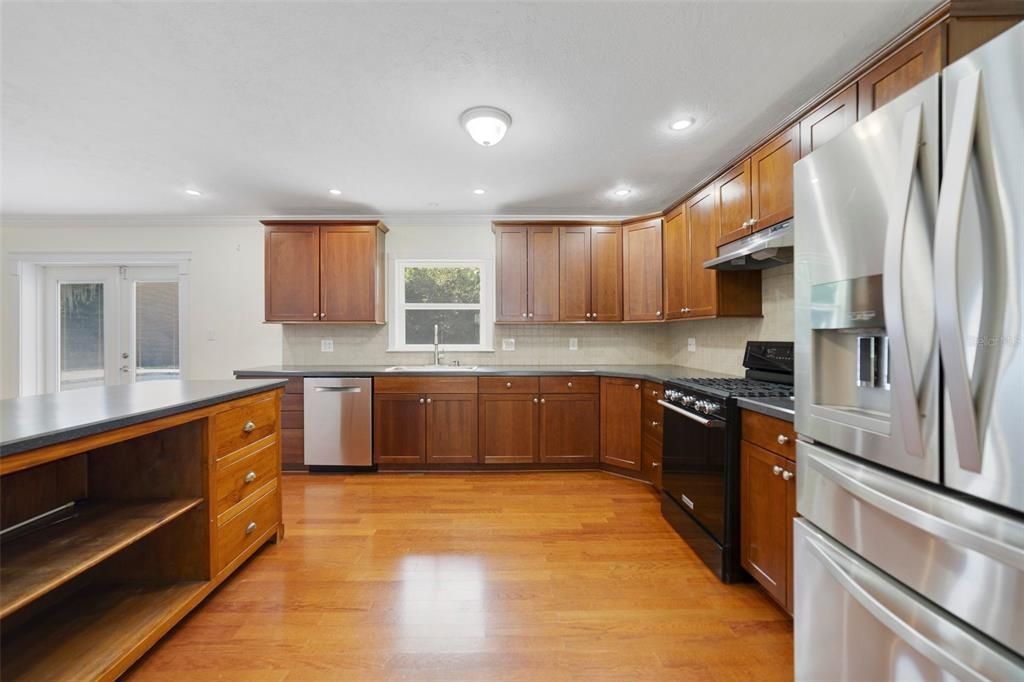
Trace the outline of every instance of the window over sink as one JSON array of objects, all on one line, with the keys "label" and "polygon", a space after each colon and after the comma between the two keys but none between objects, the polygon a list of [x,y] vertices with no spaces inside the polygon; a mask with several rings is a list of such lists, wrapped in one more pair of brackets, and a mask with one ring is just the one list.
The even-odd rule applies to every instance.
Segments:
[{"label": "window over sink", "polygon": [[439,345],[446,351],[493,351],[493,287],[489,262],[481,260],[432,260],[404,259],[395,261],[392,299],[394,310],[391,327],[389,351],[428,351],[433,349],[435,324],[438,328]]}]

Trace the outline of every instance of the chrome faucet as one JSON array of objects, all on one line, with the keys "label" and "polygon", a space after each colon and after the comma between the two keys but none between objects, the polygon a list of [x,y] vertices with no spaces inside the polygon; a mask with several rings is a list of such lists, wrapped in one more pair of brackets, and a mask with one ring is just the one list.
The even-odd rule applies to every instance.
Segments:
[{"label": "chrome faucet", "polygon": [[439,366],[440,362],[441,354],[439,346],[439,325],[435,323],[434,327],[433,360],[433,366]]}]

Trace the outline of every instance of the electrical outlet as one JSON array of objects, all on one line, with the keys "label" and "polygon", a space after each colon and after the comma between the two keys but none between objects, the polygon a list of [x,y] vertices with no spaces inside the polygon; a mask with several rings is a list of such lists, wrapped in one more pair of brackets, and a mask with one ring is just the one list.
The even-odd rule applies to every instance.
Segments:
[{"label": "electrical outlet", "polygon": [[215,330],[211,328],[207,330],[207,340],[210,341],[215,341],[216,337]]},{"label": "electrical outlet", "polygon": [[578,339],[575,337],[570,337],[568,342],[568,346],[569,350],[574,351],[578,350]]},{"label": "electrical outlet", "polygon": [[515,343],[516,343],[514,338],[502,338],[502,351],[515,351]]},{"label": "electrical outlet", "polygon": [[333,339],[321,339],[320,344],[320,348],[321,352],[334,352],[334,343]]},{"label": "electrical outlet", "polygon": [[696,338],[692,337],[688,337],[688,352],[696,352],[697,348],[696,343]]}]

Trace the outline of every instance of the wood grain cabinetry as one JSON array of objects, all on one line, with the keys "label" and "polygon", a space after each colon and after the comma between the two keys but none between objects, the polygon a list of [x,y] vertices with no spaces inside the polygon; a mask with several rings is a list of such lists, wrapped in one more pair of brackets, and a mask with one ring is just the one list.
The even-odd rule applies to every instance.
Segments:
[{"label": "wood grain cabinetry", "polygon": [[601,378],[600,410],[601,415],[600,426],[601,439],[600,450],[600,461],[605,464],[634,471],[641,472],[642,400],[640,380],[607,377]]},{"label": "wood grain cabinetry", "polygon": [[746,410],[741,413],[742,437],[740,453],[741,521],[741,564],[783,608],[792,613],[793,603],[792,550],[792,522],[796,514],[796,467],[792,423]]},{"label": "wood grain cabinetry", "polygon": [[597,463],[599,452],[599,395],[595,393],[550,393],[541,395],[538,415],[539,461],[543,463]]},{"label": "wood grain cabinetry", "polygon": [[932,28],[911,41],[859,78],[857,86],[858,120],[869,114],[932,75],[939,73],[944,65],[943,26],[939,25]]},{"label": "wood grain cabinetry", "polygon": [[[304,459],[304,416],[303,377],[287,377],[287,382],[281,402],[280,423],[280,453],[282,470],[305,470]],[[265,376],[238,374],[236,379],[265,379]]]},{"label": "wood grain cabinetry", "polygon": [[309,221],[263,221],[265,228],[265,319],[269,322],[383,323],[385,319],[384,302],[384,237],[388,228],[379,222],[336,221],[313,223]]},{"label": "wood grain cabinetry", "polygon": [[664,290],[663,307],[664,319],[671,320],[684,318],[688,289],[689,266],[688,255],[688,240],[685,209],[681,205],[665,216],[663,227],[663,268]]},{"label": "wood grain cabinetry", "polygon": [[793,165],[800,157],[799,126],[795,125],[756,150],[751,157],[752,191],[752,202],[751,231],[753,232],[770,227],[793,217]]},{"label": "wood grain cabinetry", "polygon": [[396,376],[376,378],[374,382],[374,460],[381,465],[470,464],[478,462],[477,381],[476,377],[442,377]]},{"label": "wood grain cabinetry", "polygon": [[559,311],[559,229],[552,225],[495,224],[493,229],[496,237],[496,288],[497,300],[496,321],[525,323],[558,321]]},{"label": "wood grain cabinetry", "polygon": [[572,322],[597,321],[616,321],[622,319],[622,240],[621,229],[617,226],[594,226],[562,225],[560,229],[559,279],[560,283],[560,320]]},{"label": "wood grain cabinetry", "polygon": [[381,394],[375,390],[373,399],[374,407],[374,460],[380,464],[425,464],[426,442],[426,420],[425,397],[419,394],[408,394],[396,393]]},{"label": "wood grain cabinetry", "polygon": [[476,463],[478,459],[478,414],[477,393],[470,394],[429,394],[426,398],[426,441],[425,454],[427,463]]},{"label": "wood grain cabinetry", "polygon": [[663,438],[663,409],[657,401],[663,399],[663,384],[647,381],[643,381],[641,385],[642,399],[642,445],[641,452],[643,477],[650,482],[657,490],[661,490],[662,486]]},{"label": "wood grain cabinetry", "polygon": [[663,253],[662,221],[660,217],[624,223],[622,229],[623,291],[623,319],[627,321],[654,321],[663,319],[663,282],[662,275]]},{"label": "wood grain cabinetry", "polygon": [[803,117],[799,123],[801,155],[806,155],[815,150],[857,122],[857,85],[853,83]]},{"label": "wood grain cabinetry", "polygon": [[525,464],[537,461],[538,441],[538,421],[539,397],[535,393],[483,393],[479,397],[479,448],[481,461],[485,464]]},{"label": "wood grain cabinetry", "polygon": [[750,234],[753,214],[751,158],[746,158],[720,176],[711,187],[713,192],[712,204],[717,208],[715,231],[713,244],[717,245],[724,244]]}]

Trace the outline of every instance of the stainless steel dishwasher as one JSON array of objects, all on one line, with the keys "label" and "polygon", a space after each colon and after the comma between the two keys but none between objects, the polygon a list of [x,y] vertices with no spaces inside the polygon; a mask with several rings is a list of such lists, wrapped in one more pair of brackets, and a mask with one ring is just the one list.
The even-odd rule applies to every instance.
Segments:
[{"label": "stainless steel dishwasher", "polygon": [[304,463],[313,470],[322,467],[369,467],[373,465],[372,450],[372,384],[370,378],[304,378]]}]

